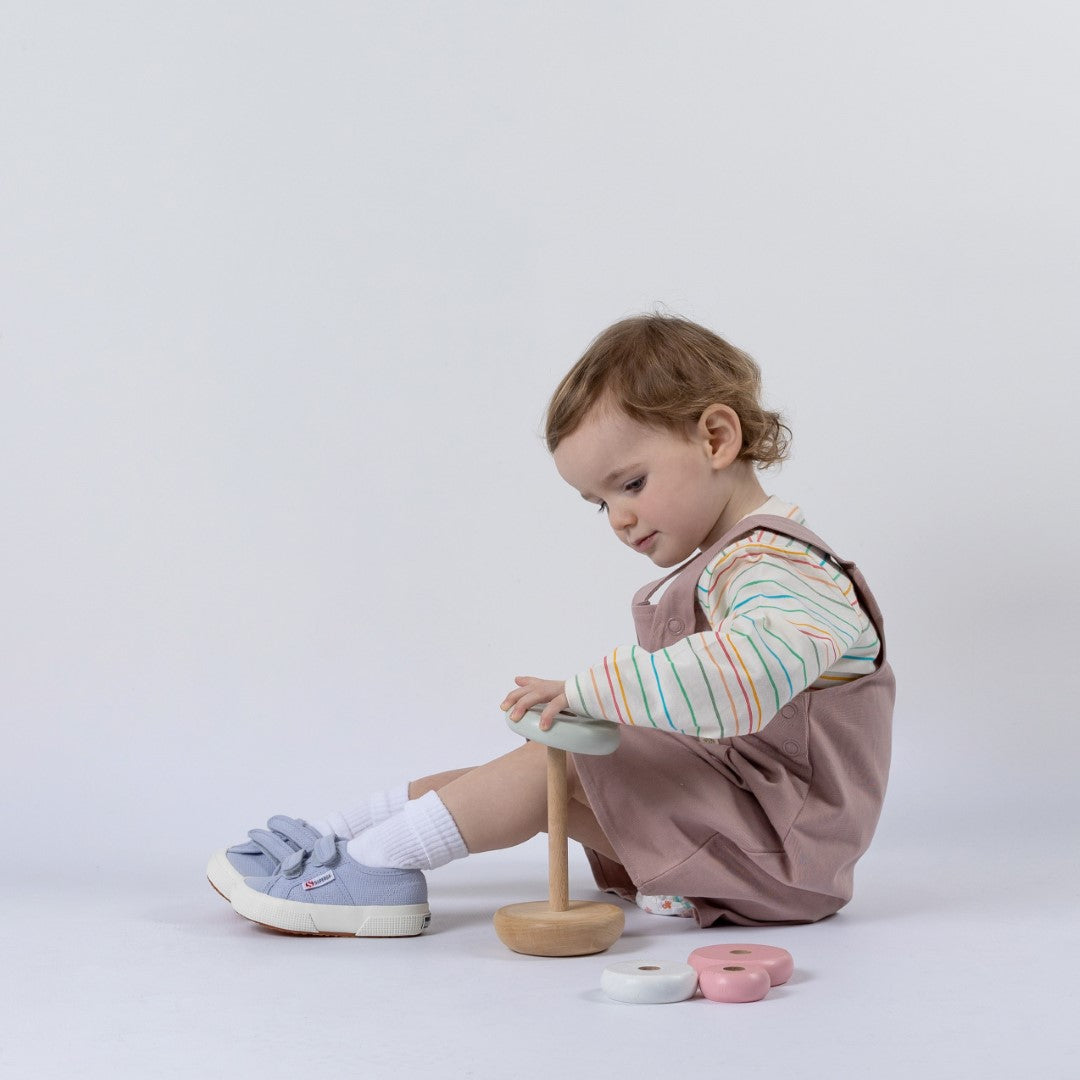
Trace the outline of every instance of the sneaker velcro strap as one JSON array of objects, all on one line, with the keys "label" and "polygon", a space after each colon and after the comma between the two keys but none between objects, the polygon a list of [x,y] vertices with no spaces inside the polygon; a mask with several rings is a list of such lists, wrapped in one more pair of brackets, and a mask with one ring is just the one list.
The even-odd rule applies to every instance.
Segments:
[{"label": "sneaker velcro strap", "polygon": [[294,877],[299,876],[306,862],[309,853],[301,849],[288,854],[290,855],[281,861],[280,872],[287,877]]},{"label": "sneaker velcro strap", "polygon": [[292,847],[311,850],[321,834],[301,819],[291,817],[284,815],[273,815],[267,823],[267,827],[288,841]]},{"label": "sneaker velcro strap", "polygon": [[311,857],[314,863],[321,866],[332,866],[338,862],[340,858],[339,844],[335,836],[323,836],[315,843]]},{"label": "sneaker velcro strap", "polygon": [[291,855],[295,849],[277,834],[263,829],[252,829],[248,834],[252,843],[277,862],[281,861]]}]

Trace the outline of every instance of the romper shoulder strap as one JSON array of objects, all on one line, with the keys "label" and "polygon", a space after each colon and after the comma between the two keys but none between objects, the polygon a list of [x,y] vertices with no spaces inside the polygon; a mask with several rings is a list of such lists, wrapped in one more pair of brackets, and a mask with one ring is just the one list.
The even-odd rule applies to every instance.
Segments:
[{"label": "romper shoulder strap", "polygon": [[844,567],[852,565],[840,557],[818,536],[809,529],[784,517],[763,514],[746,516],[715,543],[677,567],[662,578],[648,583],[637,591],[633,602],[635,606],[647,603],[662,586],[697,564],[696,573],[689,575],[694,585],[704,569],[719,552],[756,531],[765,530],[783,535],[811,546]]},{"label": "romper shoulder strap", "polygon": [[723,549],[759,530],[770,531],[806,544],[826,555],[840,565],[851,565],[848,561],[839,556],[822,538],[805,526],[786,518],[776,515],[754,514],[742,519],[709,550],[712,558]]}]

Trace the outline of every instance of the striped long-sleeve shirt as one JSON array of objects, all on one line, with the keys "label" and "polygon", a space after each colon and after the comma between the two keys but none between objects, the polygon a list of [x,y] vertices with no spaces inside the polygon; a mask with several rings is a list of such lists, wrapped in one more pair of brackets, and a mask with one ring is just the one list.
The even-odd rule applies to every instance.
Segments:
[{"label": "striped long-sleeve shirt", "polygon": [[[833,564],[803,543],[761,529],[720,552],[705,569],[697,584],[698,599],[711,630],[692,634],[653,654],[636,646],[620,646],[595,665],[565,682],[570,711],[583,715],[714,739],[758,732],[796,695],[808,687],[825,688],[872,673],[881,646],[875,629],[859,605],[851,581]],[[805,522],[799,507],[772,498],[754,513],[780,515],[801,524]]]}]

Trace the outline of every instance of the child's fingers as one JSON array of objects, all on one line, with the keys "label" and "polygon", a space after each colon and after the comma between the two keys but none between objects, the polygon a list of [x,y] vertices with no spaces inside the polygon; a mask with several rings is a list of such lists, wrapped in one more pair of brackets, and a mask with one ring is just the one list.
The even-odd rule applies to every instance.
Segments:
[{"label": "child's fingers", "polygon": [[537,695],[528,695],[519,700],[513,708],[510,714],[510,718],[514,721],[519,721],[526,712],[536,705],[542,702],[543,698]]},{"label": "child's fingers", "polygon": [[523,695],[514,706],[510,715],[512,720],[519,721],[526,711],[551,701],[554,708],[550,707],[543,712],[542,717],[550,712],[551,718],[546,725],[540,724],[541,730],[547,730],[559,709],[549,694],[541,690],[536,690]]},{"label": "child's fingers", "polygon": [[515,722],[520,720],[524,713],[541,699],[537,694],[526,691],[515,691],[508,695],[502,706],[504,711],[509,711],[510,719]]},{"label": "child's fingers", "polygon": [[545,731],[549,730],[560,712],[568,708],[568,701],[565,694],[560,694],[552,699],[542,713],[538,727],[541,731]]},{"label": "child's fingers", "polygon": [[514,678],[517,688],[508,692],[501,703],[500,708],[505,711],[517,700],[523,695],[528,692],[528,682],[535,681],[525,677],[519,676]]},{"label": "child's fingers", "polygon": [[514,680],[518,684],[517,688],[510,690],[504,698],[504,703],[511,702],[519,698],[524,694],[528,692],[528,688],[520,676]]},{"label": "child's fingers", "polygon": [[[532,707],[550,702],[554,706],[551,712],[552,719],[567,704],[565,695],[562,691],[562,683],[554,680],[544,680],[531,677],[518,676],[514,681],[519,684],[519,688],[508,693],[501,704],[502,711],[509,711],[511,720],[516,722]],[[546,730],[552,725],[550,720],[542,729]]]},{"label": "child's fingers", "polygon": [[501,710],[505,712],[509,710],[516,704],[522,700],[529,692],[523,689],[518,689],[507,694],[500,706]]}]

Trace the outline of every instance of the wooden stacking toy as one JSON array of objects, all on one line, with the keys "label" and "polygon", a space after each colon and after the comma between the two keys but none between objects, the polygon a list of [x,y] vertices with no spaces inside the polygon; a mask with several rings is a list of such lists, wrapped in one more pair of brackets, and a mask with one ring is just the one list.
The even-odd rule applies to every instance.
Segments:
[{"label": "wooden stacking toy", "polygon": [[510,729],[530,740],[545,744],[547,749],[547,801],[549,852],[549,900],[508,905],[498,910],[494,917],[494,927],[501,941],[514,952],[540,956],[580,956],[606,951],[619,937],[625,924],[622,909],[611,904],[568,899],[567,811],[568,805],[567,752],[590,755],[603,755],[613,753],[619,744],[619,725],[560,713],[548,731],[539,729],[540,709],[527,711],[519,722],[506,719]]}]

